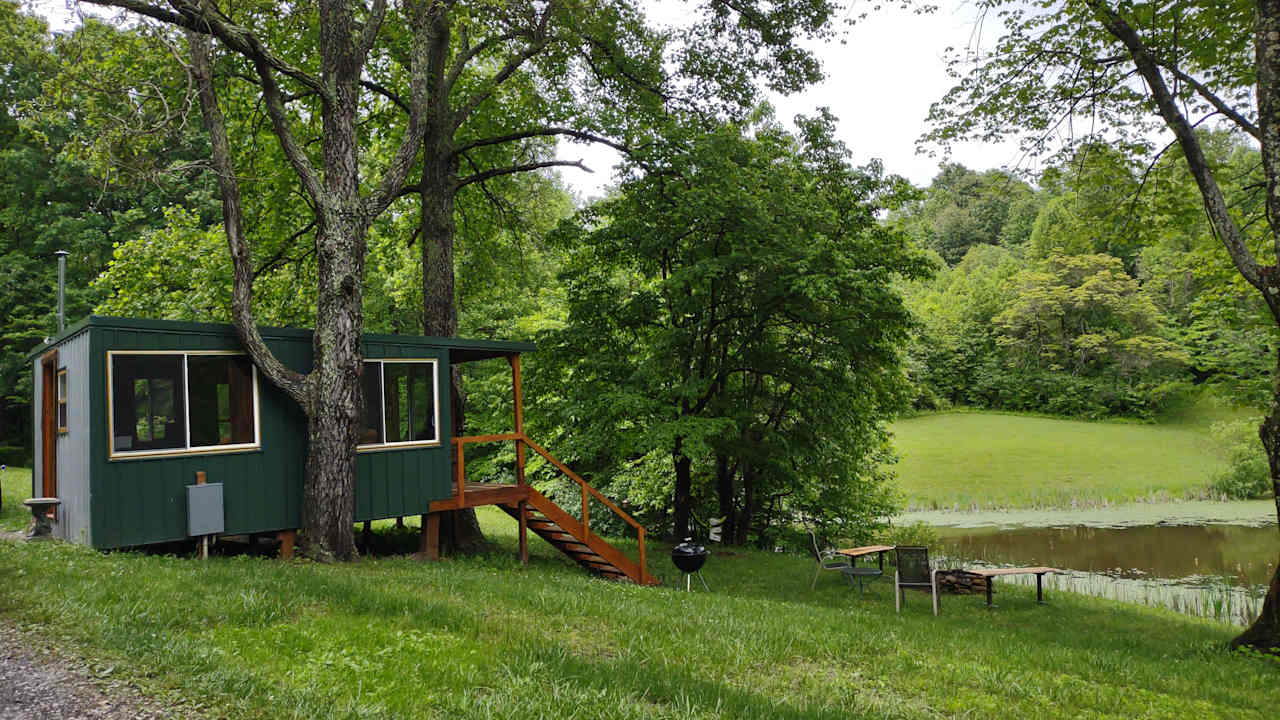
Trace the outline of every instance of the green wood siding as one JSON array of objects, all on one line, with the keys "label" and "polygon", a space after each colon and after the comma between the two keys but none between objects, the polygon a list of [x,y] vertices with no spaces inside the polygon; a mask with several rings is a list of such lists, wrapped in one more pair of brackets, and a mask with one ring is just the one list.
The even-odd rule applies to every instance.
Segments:
[{"label": "green wood siding", "polygon": [[440,446],[365,451],[358,453],[355,501],[355,520],[360,521],[427,513],[431,501],[452,497],[450,445],[451,414],[448,400],[450,368],[448,350],[431,344],[424,338],[396,338],[394,342],[385,338],[365,339],[364,356],[369,360],[407,358],[437,360],[436,381],[439,392],[437,397]]},{"label": "green wood siding", "polygon": [[[259,375],[260,450],[109,459],[107,429],[107,351],[241,350],[239,342],[228,326],[91,317],[89,324],[90,348],[91,436],[89,446],[92,546],[110,548],[186,539],[186,485],[193,484],[196,471],[206,471],[209,482],[224,483],[226,534],[266,532],[299,527],[306,454],[306,420],[295,404]],[[367,358],[436,358],[440,445],[358,453],[354,521],[427,513],[431,502],[452,496],[450,454],[449,349],[433,338],[372,336],[364,343]],[[268,344],[283,363],[303,373],[310,369],[312,346],[309,332],[295,330],[263,331]]]},{"label": "green wood siding", "polygon": [[[186,485],[194,484],[196,471],[205,471],[209,482],[224,484],[225,524],[227,534],[271,531],[298,526],[305,455],[305,420],[294,403],[259,376],[259,411],[261,450],[109,459],[107,428],[107,351],[152,350],[156,351],[241,350],[235,335],[222,332],[172,332],[122,329],[107,327],[93,330],[93,393],[103,401],[94,407],[93,478],[93,546],[105,548],[178,540],[186,538]],[[310,344],[293,338],[267,340],[273,351],[287,365],[305,372],[310,361]]]}]

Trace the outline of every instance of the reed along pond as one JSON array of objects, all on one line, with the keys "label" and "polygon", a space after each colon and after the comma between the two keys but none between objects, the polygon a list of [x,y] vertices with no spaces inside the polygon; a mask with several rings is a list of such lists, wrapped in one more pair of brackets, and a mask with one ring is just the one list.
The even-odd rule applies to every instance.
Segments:
[{"label": "reed along pond", "polygon": [[[1159,508],[1112,508],[1097,512],[1025,513],[995,513],[903,518],[939,524],[939,566],[1050,566],[1070,571],[1067,575],[1045,576],[1048,587],[1166,608],[1245,626],[1256,617],[1280,552],[1280,535],[1275,524],[1273,503],[1265,500],[1265,505],[1248,504],[1237,517],[1217,506],[1205,514],[1185,505],[1167,512],[1175,520],[1136,525]],[[1029,578],[1000,578],[995,588],[1007,582],[1035,582]]]}]

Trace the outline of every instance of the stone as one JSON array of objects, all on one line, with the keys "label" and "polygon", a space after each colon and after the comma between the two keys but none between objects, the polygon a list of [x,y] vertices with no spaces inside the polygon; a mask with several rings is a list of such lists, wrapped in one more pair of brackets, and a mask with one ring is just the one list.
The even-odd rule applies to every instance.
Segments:
[{"label": "stone", "polygon": [[62,502],[57,498],[31,498],[24,501],[24,505],[28,506],[31,510],[33,517],[26,536],[26,540],[37,540],[52,538],[52,527],[48,515],[49,511],[59,506]]}]

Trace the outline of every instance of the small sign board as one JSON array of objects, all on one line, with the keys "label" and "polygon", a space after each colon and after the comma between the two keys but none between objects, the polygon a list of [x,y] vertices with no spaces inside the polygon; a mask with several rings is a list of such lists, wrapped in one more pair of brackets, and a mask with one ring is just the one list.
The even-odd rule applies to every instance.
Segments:
[{"label": "small sign board", "polygon": [[220,482],[187,486],[188,514],[188,536],[196,537],[221,533],[224,529],[223,486]]}]

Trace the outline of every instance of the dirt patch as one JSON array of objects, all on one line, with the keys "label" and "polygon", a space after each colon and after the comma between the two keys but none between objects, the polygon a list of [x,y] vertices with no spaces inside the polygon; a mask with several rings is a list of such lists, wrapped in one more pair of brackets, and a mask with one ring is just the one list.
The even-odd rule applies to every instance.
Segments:
[{"label": "dirt patch", "polygon": [[144,695],[137,687],[126,681],[111,677],[109,668],[95,668],[85,661],[50,647],[32,631],[21,630],[8,621],[0,618],[0,720],[150,720],[193,719],[200,716],[189,708],[177,706],[168,701]]}]

